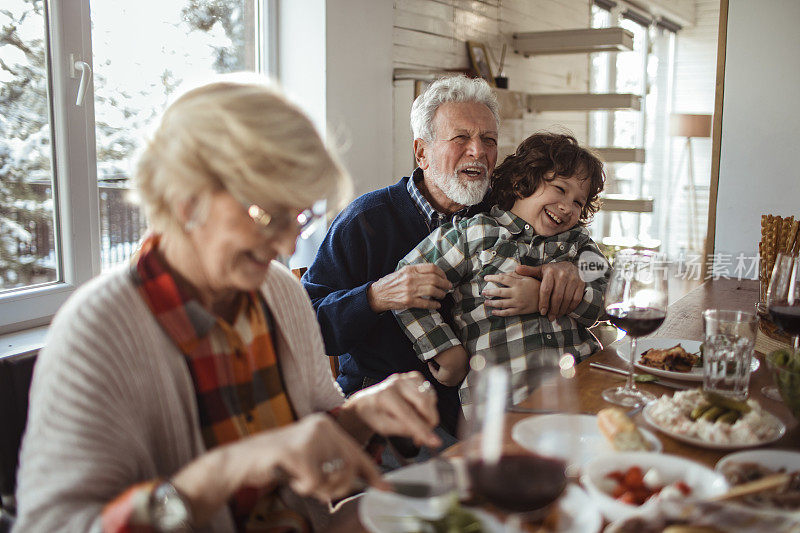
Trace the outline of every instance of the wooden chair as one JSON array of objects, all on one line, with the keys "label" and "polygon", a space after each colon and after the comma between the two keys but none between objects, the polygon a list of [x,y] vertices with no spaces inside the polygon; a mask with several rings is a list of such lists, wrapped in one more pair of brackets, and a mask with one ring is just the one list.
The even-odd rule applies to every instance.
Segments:
[{"label": "wooden chair", "polygon": [[[329,361],[333,378],[336,379],[339,374],[339,363],[338,356],[330,356]],[[303,274],[307,271],[307,267],[301,267],[292,269],[292,273],[298,278],[298,280],[302,278]]]},{"label": "wooden chair", "polygon": [[20,447],[27,420],[28,398],[37,352],[28,353],[0,358],[0,532],[8,531],[13,522],[16,511],[14,495],[16,487],[16,475],[18,464]]}]

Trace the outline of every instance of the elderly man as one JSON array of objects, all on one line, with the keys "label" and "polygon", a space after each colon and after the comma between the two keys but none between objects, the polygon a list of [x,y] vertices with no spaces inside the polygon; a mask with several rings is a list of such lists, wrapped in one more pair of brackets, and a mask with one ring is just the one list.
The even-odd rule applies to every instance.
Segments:
[{"label": "elderly man", "polygon": [[[418,166],[410,176],[389,187],[368,193],[356,199],[334,220],[316,257],[302,280],[317,312],[328,355],[339,356],[340,374],[337,380],[345,393],[349,394],[382,380],[392,373],[419,370],[433,383],[437,394],[441,427],[454,436],[460,411],[457,387],[447,387],[432,378],[428,366],[417,358],[410,342],[400,328],[390,310],[412,308],[442,308],[443,314],[448,315],[448,300],[443,298],[451,286],[441,269],[432,265],[413,265],[395,271],[399,261],[434,229],[456,217],[470,216],[489,207],[482,204],[496,162],[499,116],[496,96],[484,80],[458,76],[437,81],[413,103],[411,114],[415,156]],[[582,293],[582,282],[574,265],[566,263],[535,268],[520,267],[518,273],[541,278],[540,300],[543,313],[559,316],[575,308],[580,301],[571,295]],[[450,356],[445,350],[436,359]]]}]

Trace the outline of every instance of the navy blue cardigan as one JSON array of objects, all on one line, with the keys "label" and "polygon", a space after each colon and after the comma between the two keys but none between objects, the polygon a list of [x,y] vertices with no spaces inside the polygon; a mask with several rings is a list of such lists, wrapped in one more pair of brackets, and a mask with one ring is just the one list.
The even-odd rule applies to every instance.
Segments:
[{"label": "navy blue cardigan", "polygon": [[[396,372],[421,371],[436,387],[442,427],[454,434],[460,406],[456,387],[445,387],[433,379],[426,365],[417,358],[411,344],[391,312],[377,314],[370,309],[367,299],[367,290],[374,281],[396,270],[398,262],[429,233],[424,217],[417,208],[407,190],[407,176],[396,184],[361,196],[340,213],[333,222],[314,260],[302,280],[315,308],[328,356],[339,356],[340,374],[337,380],[346,394],[363,388],[365,378],[381,380]],[[486,208],[481,204],[471,209],[469,215]]]}]

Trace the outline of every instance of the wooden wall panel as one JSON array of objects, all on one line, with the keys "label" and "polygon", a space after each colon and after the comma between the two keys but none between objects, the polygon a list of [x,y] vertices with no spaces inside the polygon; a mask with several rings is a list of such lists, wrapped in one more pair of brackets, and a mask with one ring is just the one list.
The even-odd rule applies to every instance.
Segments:
[{"label": "wooden wall panel", "polygon": [[[583,28],[589,28],[591,0],[395,0],[393,67],[399,68],[462,69],[470,66],[466,45],[467,39],[485,43],[490,52],[493,72],[496,76],[503,43],[508,45],[504,71],[510,79],[510,89],[535,93],[584,93],[589,91],[589,59],[587,54],[556,56],[523,57],[511,51],[511,37],[514,32]],[[588,114],[584,112],[524,114],[523,118],[504,120],[500,134],[501,158],[534,131],[544,130],[571,131],[582,142],[586,142],[588,135]],[[401,167],[408,158],[408,135],[398,134],[404,130],[396,123],[395,152],[395,169]],[[396,102],[396,121],[409,122],[405,110],[411,108]],[[408,90],[402,90],[403,96],[407,96]]]}]

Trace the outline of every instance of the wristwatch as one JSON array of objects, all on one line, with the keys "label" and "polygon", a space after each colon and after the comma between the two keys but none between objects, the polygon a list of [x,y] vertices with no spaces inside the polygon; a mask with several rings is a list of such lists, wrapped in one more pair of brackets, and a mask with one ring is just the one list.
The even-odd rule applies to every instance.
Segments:
[{"label": "wristwatch", "polygon": [[191,507],[187,499],[168,481],[163,481],[155,487],[151,495],[149,506],[152,523],[158,532],[169,533],[182,533],[192,531],[192,516]]}]

